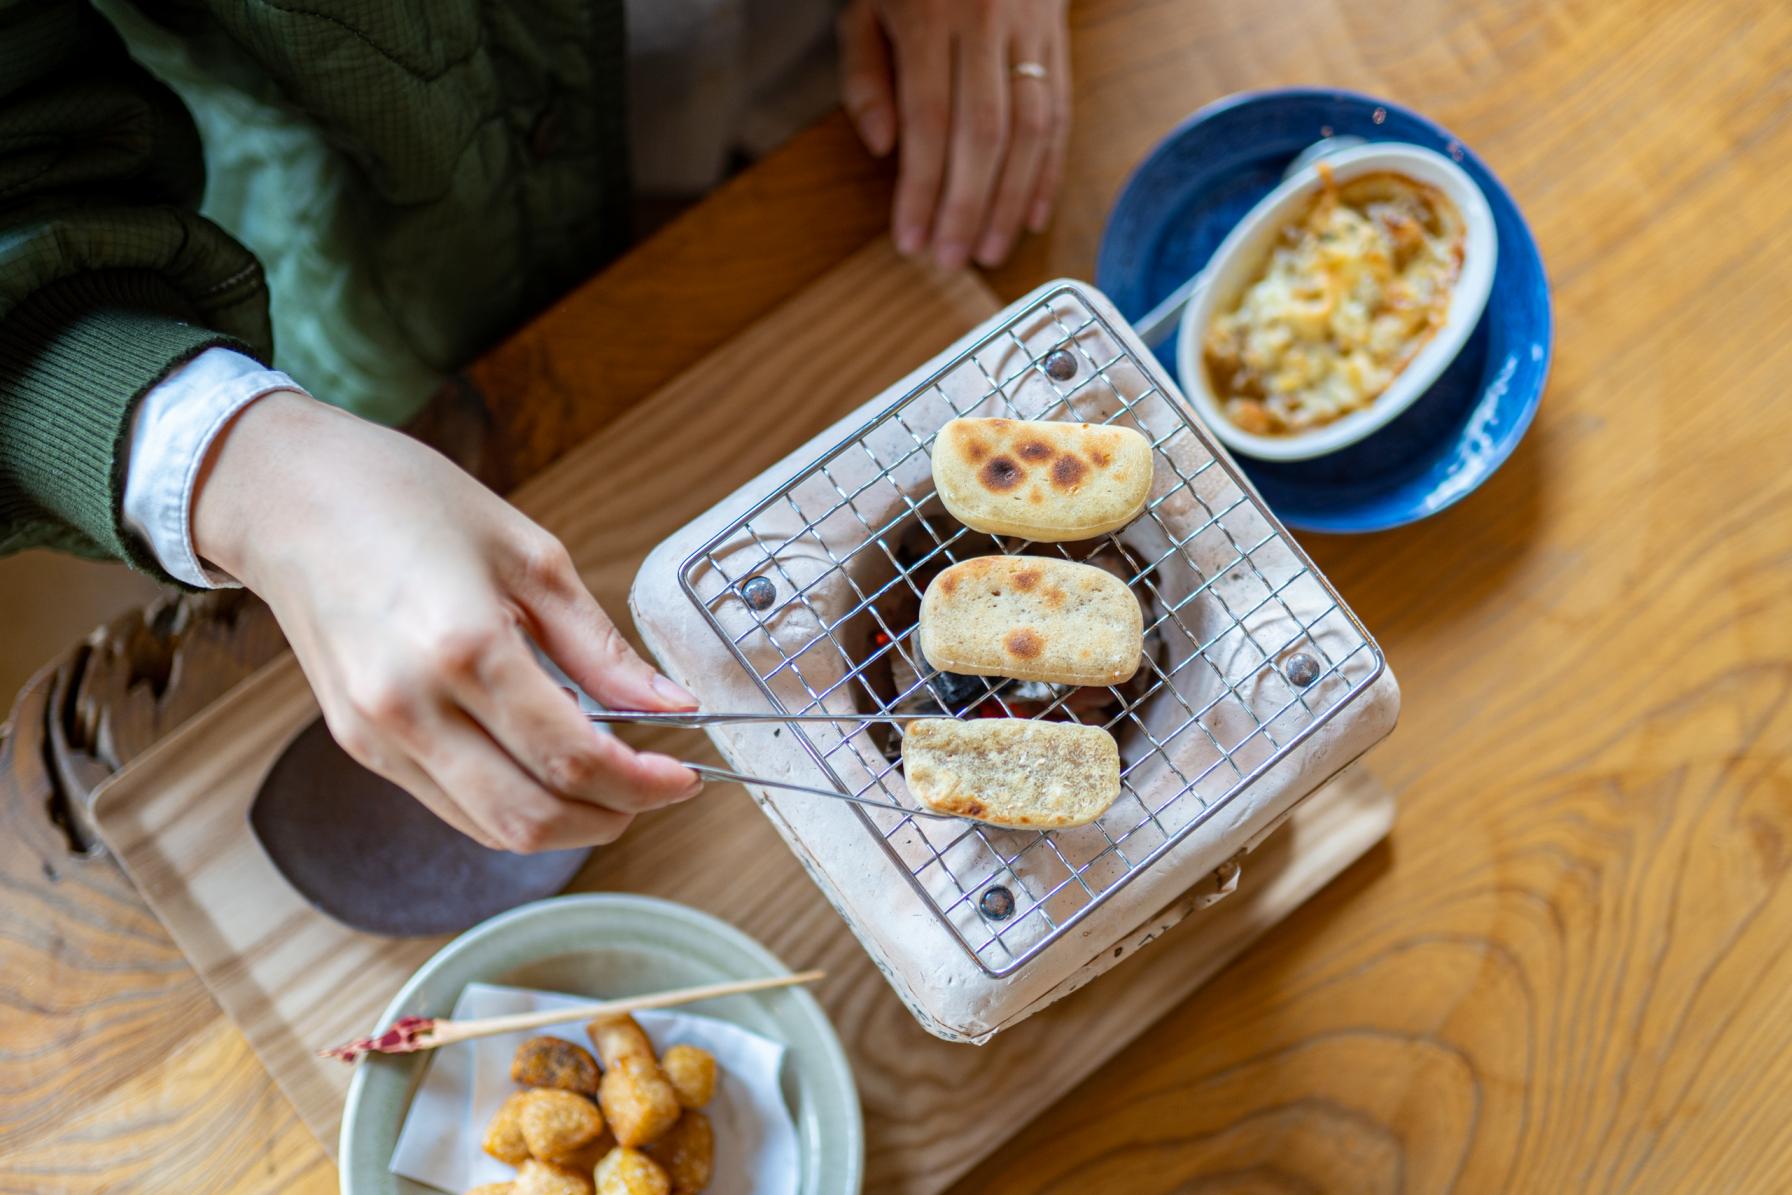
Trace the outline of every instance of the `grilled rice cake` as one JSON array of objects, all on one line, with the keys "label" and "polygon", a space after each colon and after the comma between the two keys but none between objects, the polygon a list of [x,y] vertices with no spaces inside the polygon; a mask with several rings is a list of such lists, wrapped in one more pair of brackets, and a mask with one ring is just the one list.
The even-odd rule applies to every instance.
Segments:
[{"label": "grilled rice cake", "polygon": [[941,571],[927,587],[920,608],[919,641],[922,653],[935,669],[954,673],[1080,685],[1119,684],[1132,676],[1141,662],[1143,614],[1138,600],[1122,580],[1102,568],[1055,558],[1023,556],[987,556],[967,560]]},{"label": "grilled rice cake", "polygon": [[965,721],[932,718],[908,725],[902,743],[905,780],[910,791],[927,809],[1009,828],[1047,830],[1086,825],[1110,808],[1121,790],[1118,746],[1106,729],[1070,723],[996,718]]},{"label": "grilled rice cake", "polygon": [[1054,542],[1086,538],[1119,529],[1139,515],[1148,501],[1153,477],[1152,453],[1146,437],[1130,427],[1051,421],[1022,421],[994,418],[956,418],[940,429],[930,461],[936,488],[947,510],[964,525],[981,532]]}]

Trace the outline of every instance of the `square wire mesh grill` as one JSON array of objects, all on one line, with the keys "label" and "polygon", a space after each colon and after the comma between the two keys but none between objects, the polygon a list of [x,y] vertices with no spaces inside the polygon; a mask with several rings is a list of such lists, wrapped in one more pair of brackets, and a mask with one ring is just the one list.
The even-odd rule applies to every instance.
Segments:
[{"label": "square wire mesh grill", "polygon": [[[1122,750],[1122,795],[1093,826],[1054,832],[1014,831],[971,822],[937,822],[854,805],[855,813],[924,902],[985,973],[1000,978],[1025,965],[1158,861],[1362,693],[1383,670],[1382,651],[1309,559],[1237,477],[1150,362],[1142,359],[1072,284],[1047,291],[835,446],[686,558],[678,571],[682,589],[778,712],[886,712],[913,703],[931,676],[917,642],[918,573],[989,552],[992,541],[944,516],[935,498],[928,453],[940,426],[962,414],[1120,424],[1143,431],[1153,448],[1156,481],[1146,511],[1126,529],[1079,545],[996,540],[999,549],[1088,561],[1109,546],[1120,549],[1145,612],[1147,649],[1140,677],[1110,692],[1093,719],[1061,692],[1034,716],[1092,722],[1116,735]],[[828,726],[792,724],[788,729],[833,787],[915,808],[896,760],[879,747],[868,722]],[[999,687],[988,685],[944,711],[959,718],[995,702],[1004,716],[1016,716]],[[897,692],[870,679],[880,665],[890,677],[897,657],[915,679]]]}]

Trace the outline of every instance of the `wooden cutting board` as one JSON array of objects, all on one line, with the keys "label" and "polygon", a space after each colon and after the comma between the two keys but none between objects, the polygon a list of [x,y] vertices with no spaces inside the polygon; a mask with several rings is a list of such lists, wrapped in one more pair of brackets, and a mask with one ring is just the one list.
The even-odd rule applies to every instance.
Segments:
[{"label": "wooden cutting board", "polygon": [[[731,785],[639,822],[619,845],[597,853],[573,888],[642,892],[684,902],[735,923],[795,967],[824,967],[830,978],[816,990],[851,1056],[865,1110],[868,1191],[935,1193],[969,1168],[1180,1002],[1236,954],[1383,837],[1392,822],[1392,800],[1358,767],[1299,808],[1290,824],[1245,861],[1239,890],[1189,919],[1104,978],[981,1047],[945,1044],[918,1027],[743,791]],[[271,762],[318,710],[291,655],[281,657],[108,782],[95,796],[93,814],[100,834],[326,1149],[334,1152],[350,1068],[316,1059],[312,1051],[371,1029],[383,1005],[443,940],[391,940],[354,932],[312,910],[277,874],[246,828],[247,810]],[[659,540],[828,424],[915,367],[1000,306],[972,276],[930,274],[873,245],[755,325],[513,495],[519,505],[565,541],[593,592],[612,613],[625,613],[627,588],[642,558]],[[713,748],[691,732],[628,730],[629,740],[714,761]]]}]

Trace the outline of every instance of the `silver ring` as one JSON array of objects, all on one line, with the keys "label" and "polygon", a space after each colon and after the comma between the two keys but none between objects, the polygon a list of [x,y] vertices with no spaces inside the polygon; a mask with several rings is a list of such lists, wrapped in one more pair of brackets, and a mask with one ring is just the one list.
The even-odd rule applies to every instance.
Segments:
[{"label": "silver ring", "polygon": [[1027,61],[1012,64],[1010,70],[1012,76],[1022,78],[1045,80],[1048,76],[1047,68],[1042,64],[1037,62]]}]

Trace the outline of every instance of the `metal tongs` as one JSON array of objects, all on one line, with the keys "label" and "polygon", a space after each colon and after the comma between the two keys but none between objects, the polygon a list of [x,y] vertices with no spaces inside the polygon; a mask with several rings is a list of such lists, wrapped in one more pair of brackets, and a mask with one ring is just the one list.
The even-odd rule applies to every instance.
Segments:
[{"label": "metal tongs", "polygon": [[[686,728],[702,728],[717,725],[751,723],[854,723],[865,725],[882,722],[898,723],[940,717],[940,714],[795,714],[731,712],[676,712],[601,710],[586,712],[585,716],[594,723],[628,723]],[[906,816],[955,821],[957,817],[852,793],[741,773],[708,764],[685,760],[680,762],[704,779],[736,782],[825,797],[897,812]]]},{"label": "metal tongs", "polygon": [[942,717],[942,714],[783,714],[772,712],[721,712],[717,713],[694,711],[663,712],[653,711],[600,710],[585,712],[585,717],[594,722],[609,723],[632,723],[689,728],[702,728],[714,725],[749,723],[854,723],[903,722]]}]

